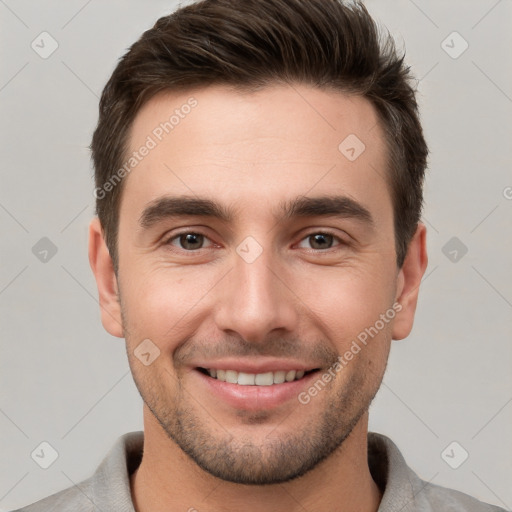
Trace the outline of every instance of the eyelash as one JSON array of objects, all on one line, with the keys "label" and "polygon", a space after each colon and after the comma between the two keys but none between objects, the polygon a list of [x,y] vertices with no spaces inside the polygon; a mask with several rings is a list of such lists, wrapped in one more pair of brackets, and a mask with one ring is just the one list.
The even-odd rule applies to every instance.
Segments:
[{"label": "eyelash", "polygon": [[[344,240],[327,230],[323,230],[319,231],[315,231],[311,232],[303,237],[299,242],[299,244],[305,240],[315,235],[324,235],[332,237],[338,243],[332,247],[325,249],[317,249],[309,248],[309,250],[319,254],[323,253],[327,253],[332,250],[335,250],[341,246],[346,246],[349,244]],[[178,233],[174,235],[163,244],[167,246],[173,246],[172,241],[181,239],[180,237],[190,234],[198,235],[202,236],[206,239],[213,243],[208,236],[203,233],[199,231],[194,231],[191,230]],[[198,249],[193,249],[189,250],[181,248],[177,248],[176,250],[189,253],[193,253],[197,252],[202,249],[209,249],[212,247],[202,247]]]}]

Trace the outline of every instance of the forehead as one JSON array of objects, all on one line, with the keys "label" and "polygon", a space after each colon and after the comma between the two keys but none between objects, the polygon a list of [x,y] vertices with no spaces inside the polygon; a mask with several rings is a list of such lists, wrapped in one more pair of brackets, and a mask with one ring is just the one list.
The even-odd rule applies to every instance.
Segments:
[{"label": "forehead", "polygon": [[365,98],[296,84],[267,87],[256,92],[239,92],[225,86],[215,86],[178,93],[162,93],[149,100],[137,114],[130,132],[128,158],[135,152],[138,156],[126,178],[122,201],[128,196],[132,205],[142,209],[148,202],[165,193],[222,197],[228,202],[237,203],[245,196],[261,198],[261,207],[278,198],[285,201],[287,195],[295,197],[313,192],[323,194],[334,191],[352,196],[363,193],[372,196],[387,194],[386,170],[387,152],[383,134],[374,107]]}]

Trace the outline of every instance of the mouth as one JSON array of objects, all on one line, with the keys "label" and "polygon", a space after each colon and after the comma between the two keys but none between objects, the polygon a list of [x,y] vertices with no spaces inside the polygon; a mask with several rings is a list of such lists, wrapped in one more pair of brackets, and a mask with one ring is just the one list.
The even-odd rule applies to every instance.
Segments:
[{"label": "mouth", "polygon": [[282,407],[288,408],[298,401],[299,394],[312,385],[318,379],[323,368],[301,361],[296,361],[277,359],[241,359],[228,358],[209,363],[198,361],[189,375],[192,380],[192,386],[196,386],[201,396],[209,397],[215,403],[225,406],[224,411],[251,411],[277,411]]},{"label": "mouth", "polygon": [[241,386],[272,386],[301,380],[320,369],[316,368],[311,370],[285,370],[271,371],[260,373],[251,373],[229,369],[206,368],[198,367],[197,370],[210,378],[220,381],[232,384],[237,384]]}]

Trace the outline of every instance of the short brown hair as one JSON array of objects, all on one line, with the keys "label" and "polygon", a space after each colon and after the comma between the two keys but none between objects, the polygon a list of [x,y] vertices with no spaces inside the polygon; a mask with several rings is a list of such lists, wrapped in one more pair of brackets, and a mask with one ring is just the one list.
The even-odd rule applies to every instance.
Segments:
[{"label": "short brown hair", "polygon": [[[215,84],[223,84],[251,90],[278,83],[299,83],[361,96],[369,100],[376,110],[385,133],[388,150],[388,177],[392,193],[397,264],[402,267],[408,246],[420,219],[423,201],[422,188],[428,153],[418,115],[418,109],[409,69],[404,63],[404,55],[399,56],[389,33],[384,37],[360,0],[348,3],[341,0],[202,0],[161,18],[134,43],[118,63],[102,94],[99,107],[99,119],[91,143],[97,191],[110,180],[125,162],[130,129],[137,112],[154,95],[163,91],[179,91]],[[116,271],[118,267],[117,240],[120,200],[123,182],[109,188],[109,194],[96,195],[96,209]]]}]

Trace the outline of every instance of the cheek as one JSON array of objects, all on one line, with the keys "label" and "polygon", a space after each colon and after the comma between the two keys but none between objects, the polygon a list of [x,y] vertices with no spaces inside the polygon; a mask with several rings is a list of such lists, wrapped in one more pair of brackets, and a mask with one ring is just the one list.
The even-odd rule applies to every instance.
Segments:
[{"label": "cheek", "polygon": [[211,272],[204,271],[199,273],[191,268],[167,268],[161,266],[157,268],[144,270],[139,267],[130,277],[126,271],[126,279],[121,279],[121,295],[124,315],[128,330],[138,338],[144,339],[148,338],[154,340],[164,350],[174,340],[178,340],[186,332],[190,337],[190,327],[194,317],[200,309],[201,300],[215,282]]},{"label": "cheek", "polygon": [[[335,340],[347,340],[357,336],[361,332],[374,325],[379,318],[392,306],[393,290],[393,283],[385,277],[384,273],[377,273],[373,267],[367,271],[361,268],[355,269],[338,268],[317,275],[317,279],[309,280],[303,290],[303,296],[307,298],[305,302],[316,316],[321,319],[325,327],[329,332],[329,338]],[[313,294],[310,290],[316,290]]]}]

